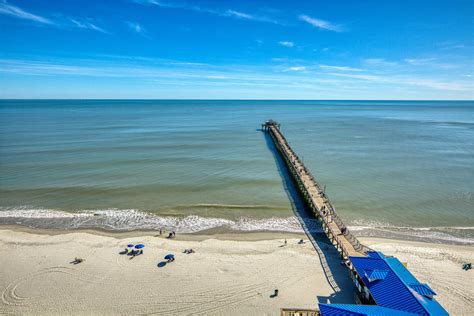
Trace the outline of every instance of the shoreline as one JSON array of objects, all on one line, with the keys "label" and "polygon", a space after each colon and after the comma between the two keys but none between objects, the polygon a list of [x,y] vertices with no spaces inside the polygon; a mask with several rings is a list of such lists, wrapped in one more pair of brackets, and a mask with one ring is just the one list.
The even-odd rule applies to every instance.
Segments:
[{"label": "shoreline", "polygon": [[[226,240],[239,241],[239,240],[252,241],[271,240],[285,238],[308,238],[304,232],[299,233],[283,231],[244,231],[232,230],[218,227],[212,229],[204,230],[192,233],[177,233],[174,240],[179,240],[200,241],[208,239]],[[109,230],[101,228],[76,228],[72,229],[42,228],[36,228],[20,225],[0,224],[0,231],[5,230],[10,230],[16,232],[22,232],[31,234],[55,236],[58,235],[64,235],[78,233],[85,233],[98,236],[109,237],[119,239],[141,237],[156,237],[165,238],[170,231],[166,230],[160,237],[158,230],[132,230],[128,231],[118,230]]]},{"label": "shoreline", "polygon": [[[252,237],[255,240],[261,240],[270,239],[274,236],[284,235],[290,237],[301,238],[306,237],[306,233],[302,229],[300,232],[296,231],[275,230],[267,229],[241,230],[234,229],[226,226],[219,226],[192,232],[177,232],[181,239],[197,240],[198,239],[202,240],[207,236],[224,240],[241,240],[240,235]],[[159,233],[159,229],[109,229],[97,226],[89,227],[55,228],[34,227],[21,223],[0,223],[0,229],[9,229],[33,233],[54,235],[58,234],[78,232],[85,232],[98,235],[107,236],[121,236],[125,237],[142,236],[155,236]],[[356,231],[355,236],[359,239],[373,239],[396,240],[406,242],[418,242],[432,244],[451,246],[469,246],[474,247],[474,244],[469,237],[464,241],[460,241],[456,239],[435,239],[421,235],[421,236],[405,234],[400,232],[383,230],[388,234],[381,236],[376,233],[377,227],[373,228],[374,232],[363,233],[359,230],[352,230],[350,225],[349,230]],[[172,231],[171,229],[163,229],[163,236]],[[322,230],[316,226],[316,231]],[[474,229],[473,227],[466,227],[466,229]],[[438,227],[441,229],[446,227]],[[436,227],[431,228],[436,230]],[[412,229],[417,230],[417,228]]]},{"label": "shoreline", "polygon": [[[303,232],[299,233],[282,231],[239,231],[226,229],[214,228],[213,229],[190,233],[182,233],[178,234],[170,240],[193,241],[203,241],[209,239],[213,239],[225,241],[258,241],[286,239],[308,239],[307,235]],[[27,227],[22,225],[10,225],[0,224],[0,231],[5,231],[20,232],[35,235],[41,235],[54,236],[81,233],[117,239],[144,237],[155,237],[167,239],[166,234],[159,235],[159,232],[155,230],[142,230],[120,231],[109,230],[101,228],[87,228],[61,229],[51,228],[51,229]],[[398,239],[385,237],[359,236],[358,238],[362,243],[370,246],[395,243],[400,244],[409,244],[415,246],[431,245],[437,247],[441,247],[446,246],[455,248],[470,249],[474,252],[474,245],[467,245],[435,243],[430,241],[425,241]]]}]

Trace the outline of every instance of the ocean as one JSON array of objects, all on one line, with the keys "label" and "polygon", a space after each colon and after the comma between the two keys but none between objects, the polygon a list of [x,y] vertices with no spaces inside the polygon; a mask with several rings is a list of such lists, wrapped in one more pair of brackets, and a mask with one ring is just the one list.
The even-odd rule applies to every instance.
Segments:
[{"label": "ocean", "polygon": [[325,189],[339,215],[356,235],[426,240],[444,243],[474,244],[474,101],[275,101],[144,100],[0,100],[0,224],[18,224],[32,227],[69,229],[97,227],[112,230],[151,229],[167,228],[186,233],[197,232],[219,227],[243,231],[301,231],[272,146],[259,126],[267,119],[277,120],[285,137]]}]

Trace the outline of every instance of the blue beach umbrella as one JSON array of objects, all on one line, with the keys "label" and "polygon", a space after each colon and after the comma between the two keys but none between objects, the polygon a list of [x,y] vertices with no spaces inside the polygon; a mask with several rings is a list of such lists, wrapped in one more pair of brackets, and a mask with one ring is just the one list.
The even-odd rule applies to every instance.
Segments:
[{"label": "blue beach umbrella", "polygon": [[174,258],[174,255],[172,254],[167,254],[164,258],[164,259],[169,260]]},{"label": "blue beach umbrella", "polygon": [[137,249],[141,249],[145,247],[145,245],[143,244],[138,244],[134,247]]},{"label": "blue beach umbrella", "polygon": [[131,248],[135,246],[133,244],[129,244],[128,243],[127,247]]}]

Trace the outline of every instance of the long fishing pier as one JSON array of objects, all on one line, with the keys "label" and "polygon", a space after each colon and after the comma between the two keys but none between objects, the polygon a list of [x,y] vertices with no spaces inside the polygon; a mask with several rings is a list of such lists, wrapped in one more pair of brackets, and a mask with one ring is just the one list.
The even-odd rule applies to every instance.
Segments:
[{"label": "long fishing pier", "polygon": [[[448,315],[447,311],[432,297],[437,294],[428,285],[418,281],[396,257],[387,257],[381,252],[377,252],[363,245],[351,233],[338,216],[331,202],[318,182],[291,148],[280,130],[280,124],[272,119],[262,124],[262,130],[269,134],[275,146],[281,155],[303,198],[315,217],[320,220],[325,233],[337,250],[350,270],[351,278],[356,285],[355,302],[362,305],[344,304],[327,304],[319,303],[319,311],[313,310],[301,311],[301,315],[356,315],[397,315],[403,312],[412,315]],[[295,315],[296,309],[281,309],[281,315]],[[328,278],[331,287],[334,280]]]},{"label": "long fishing pier", "polygon": [[262,125],[262,130],[268,133],[271,137],[274,144],[283,158],[307,205],[311,210],[314,216],[319,219],[326,234],[330,240],[344,259],[348,259],[349,256],[356,257],[365,257],[370,249],[360,243],[356,237],[349,231],[337,214],[331,202],[315,178],[292,149],[281,132],[279,123],[270,119]]}]

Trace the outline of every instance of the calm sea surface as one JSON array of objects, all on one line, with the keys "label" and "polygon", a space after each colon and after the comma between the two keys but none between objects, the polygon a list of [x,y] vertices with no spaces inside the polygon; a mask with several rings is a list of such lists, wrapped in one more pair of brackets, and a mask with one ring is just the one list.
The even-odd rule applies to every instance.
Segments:
[{"label": "calm sea surface", "polygon": [[242,230],[299,230],[273,153],[263,133],[258,130],[262,122],[270,118],[279,121],[290,144],[321,183],[327,186],[326,191],[341,216],[355,232],[364,235],[428,238],[442,242],[474,243],[474,102],[298,101],[47,101],[4,101],[0,102],[0,223],[17,223],[37,227],[77,227],[100,226],[111,229],[172,227],[186,233],[221,226]]}]

